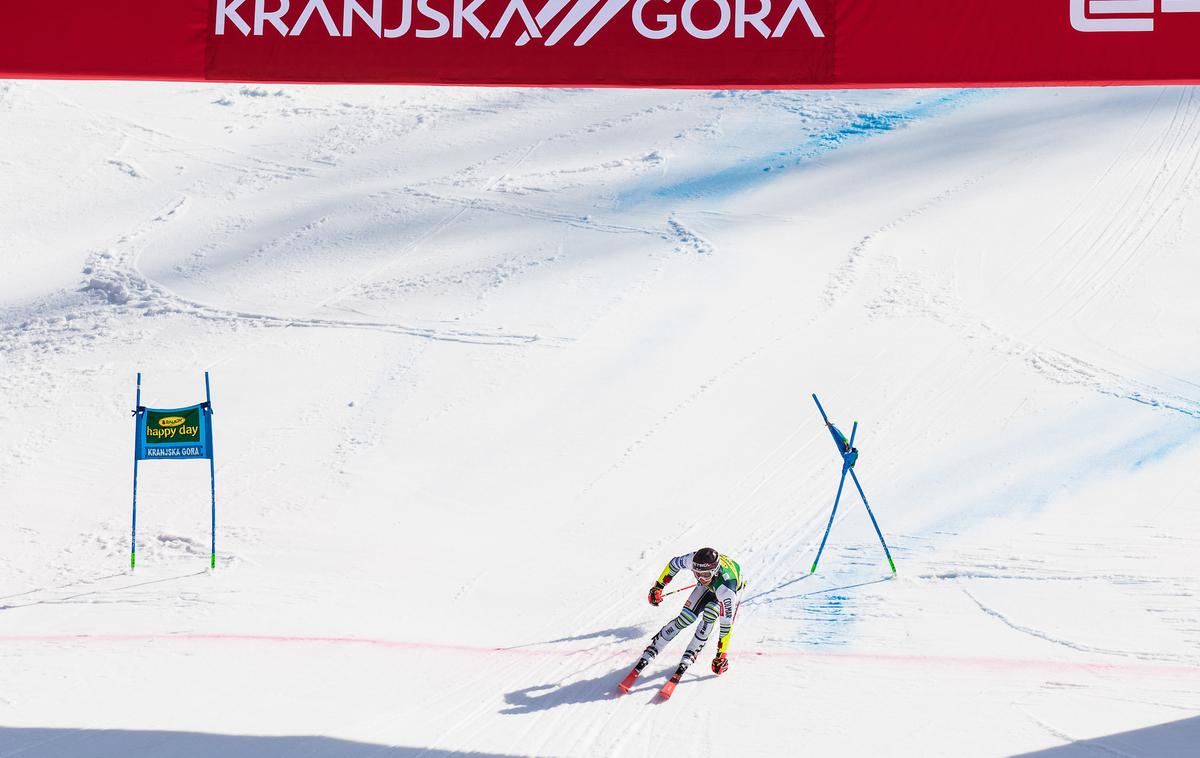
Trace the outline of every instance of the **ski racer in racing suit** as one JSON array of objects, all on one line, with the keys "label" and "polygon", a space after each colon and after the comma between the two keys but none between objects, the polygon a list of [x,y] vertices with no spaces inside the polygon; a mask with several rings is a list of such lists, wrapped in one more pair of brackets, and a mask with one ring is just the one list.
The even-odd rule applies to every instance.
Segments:
[{"label": "ski racer in racing suit", "polygon": [[693,663],[709,638],[714,624],[719,619],[720,630],[716,654],[710,667],[716,675],[727,671],[729,665],[727,655],[734,616],[738,606],[738,594],[745,586],[740,567],[735,561],[711,548],[703,548],[695,552],[673,558],[668,563],[648,594],[650,605],[658,606],[662,601],[664,588],[678,572],[690,569],[698,581],[678,616],[662,628],[651,640],[638,663],[637,670],[641,669],[659,653],[659,649],[699,618],[700,622],[682,657],[679,669],[680,673]]}]

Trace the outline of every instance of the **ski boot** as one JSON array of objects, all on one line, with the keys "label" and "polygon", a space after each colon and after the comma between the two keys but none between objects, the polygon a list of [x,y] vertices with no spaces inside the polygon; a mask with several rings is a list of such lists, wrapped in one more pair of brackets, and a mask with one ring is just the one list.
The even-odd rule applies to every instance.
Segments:
[{"label": "ski boot", "polygon": [[628,693],[630,689],[642,671],[649,663],[651,658],[644,654],[618,686],[619,690],[624,693]]},{"label": "ski boot", "polygon": [[688,668],[694,661],[696,656],[695,652],[689,650],[685,653],[678,666],[675,672],[659,691],[659,697],[664,700],[669,699],[673,693],[677,685]]}]

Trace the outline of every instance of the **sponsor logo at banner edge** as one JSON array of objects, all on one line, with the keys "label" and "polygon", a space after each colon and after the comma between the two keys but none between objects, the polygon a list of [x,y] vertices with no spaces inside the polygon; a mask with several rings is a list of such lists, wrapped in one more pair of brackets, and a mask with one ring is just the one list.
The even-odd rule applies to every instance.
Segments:
[{"label": "sponsor logo at banner edge", "polygon": [[[356,30],[380,38],[393,39],[410,34],[423,39],[469,36],[497,40],[508,34],[519,47],[536,38],[548,47],[555,44],[581,24],[593,10],[600,8],[571,44],[582,47],[627,7],[632,0],[547,0],[535,16],[522,0],[453,0],[450,15],[430,6],[431,0],[386,0],[390,12],[400,5],[400,18],[389,27],[384,20],[385,0],[372,0],[367,8],[357,0],[343,0],[340,27],[326,0],[298,0],[296,7],[304,6],[296,15],[290,0],[279,0],[274,10],[267,10],[265,0],[258,0],[243,8],[249,0],[216,0],[215,36],[240,33],[242,37],[321,35],[332,37],[351,37]],[[779,39],[794,25],[803,25],[813,38],[822,38],[826,35],[807,0],[785,0],[787,5],[771,26],[767,20],[772,15],[772,0],[684,0],[675,12],[669,0],[633,0],[629,18],[638,35],[650,40],[665,39],[681,32],[696,39],[741,38],[753,33],[765,39]],[[492,28],[477,15],[486,5],[493,10],[503,5],[503,11]],[[698,9],[710,6],[719,16],[709,27],[700,26]],[[435,25],[431,28],[419,28],[414,16],[414,12]]]},{"label": "sponsor logo at banner edge", "polygon": [[[1154,30],[1155,0],[1069,0],[1071,28],[1081,32],[1149,32]],[[1161,0],[1161,13],[1200,13],[1200,0]]]},{"label": "sponsor logo at banner edge", "polygon": [[161,417],[158,421],[159,426],[164,427],[177,427],[182,425],[185,423],[185,419],[180,416]]}]

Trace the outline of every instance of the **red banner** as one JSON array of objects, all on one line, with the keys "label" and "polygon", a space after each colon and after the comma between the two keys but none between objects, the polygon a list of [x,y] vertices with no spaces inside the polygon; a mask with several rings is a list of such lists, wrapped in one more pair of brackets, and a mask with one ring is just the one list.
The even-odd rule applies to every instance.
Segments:
[{"label": "red banner", "polygon": [[395,0],[78,0],[62,3],[0,0],[0,77],[11,77],[582,86],[785,87],[847,87],[1200,82],[1200,0],[902,0]]}]

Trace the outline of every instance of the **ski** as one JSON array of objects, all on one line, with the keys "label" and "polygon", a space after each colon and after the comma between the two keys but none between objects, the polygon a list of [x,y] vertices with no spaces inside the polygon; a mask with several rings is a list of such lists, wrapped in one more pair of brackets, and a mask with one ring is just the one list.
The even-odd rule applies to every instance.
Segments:
[{"label": "ski", "polygon": [[661,699],[665,700],[671,697],[677,685],[680,681],[685,670],[686,669],[680,666],[668,681],[663,685],[658,694]]},{"label": "ski", "polygon": [[619,690],[623,693],[628,693],[633,684],[640,674],[643,669],[648,665],[649,659],[642,657],[618,686]]},{"label": "ski", "polygon": [[624,693],[628,693],[633,684],[640,674],[640,670],[636,667],[630,671],[618,686],[619,690]]}]

